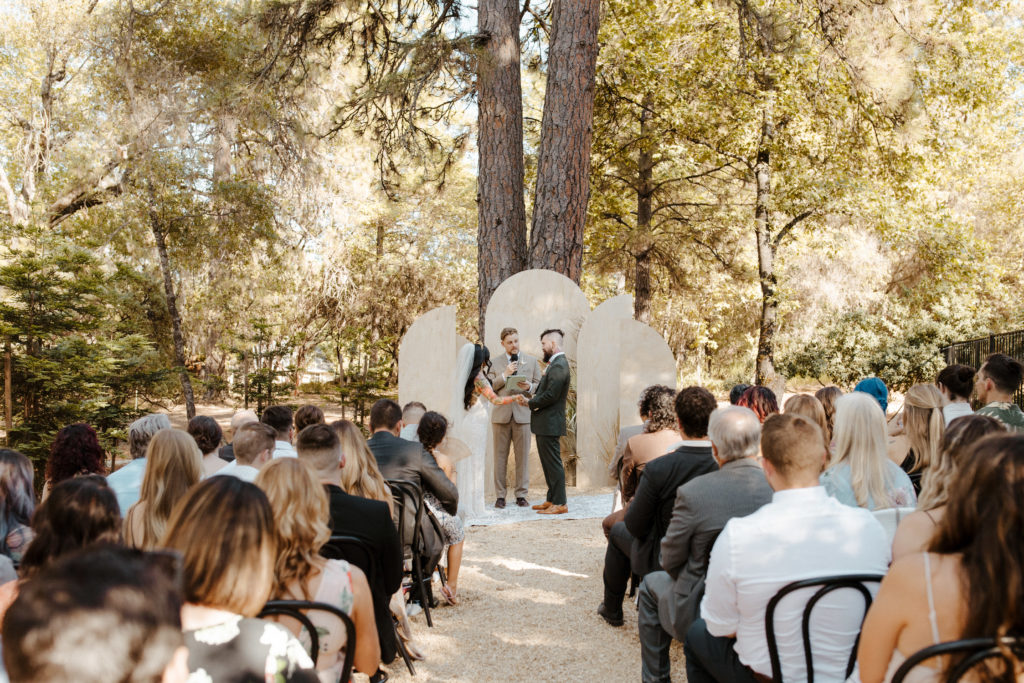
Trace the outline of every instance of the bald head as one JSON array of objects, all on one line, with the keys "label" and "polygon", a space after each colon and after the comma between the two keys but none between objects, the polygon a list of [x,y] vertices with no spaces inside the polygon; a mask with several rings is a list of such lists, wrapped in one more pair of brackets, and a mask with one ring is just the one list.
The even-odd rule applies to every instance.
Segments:
[{"label": "bald head", "polygon": [[244,409],[236,412],[232,417],[230,421],[230,427],[233,433],[246,424],[259,421],[257,414],[252,409]]}]

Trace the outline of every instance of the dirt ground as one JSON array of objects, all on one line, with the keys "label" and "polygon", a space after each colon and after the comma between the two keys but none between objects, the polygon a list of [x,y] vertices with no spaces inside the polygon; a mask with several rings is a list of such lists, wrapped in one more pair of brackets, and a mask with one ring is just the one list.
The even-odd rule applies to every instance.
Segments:
[{"label": "dirt ground", "polygon": [[[412,619],[417,644],[427,659],[416,663],[417,676],[411,677],[400,658],[387,667],[392,682],[449,681],[463,683],[520,680],[578,682],[638,680],[640,676],[640,649],[636,626],[636,608],[629,602],[624,606],[625,626],[617,628],[609,626],[595,613],[602,596],[601,575],[606,544],[598,520],[544,520],[468,529],[464,562],[459,584],[460,604],[454,607],[441,605],[433,611],[434,628],[428,628],[422,613]],[[686,681],[681,645],[674,642],[672,652],[673,680]]]}]

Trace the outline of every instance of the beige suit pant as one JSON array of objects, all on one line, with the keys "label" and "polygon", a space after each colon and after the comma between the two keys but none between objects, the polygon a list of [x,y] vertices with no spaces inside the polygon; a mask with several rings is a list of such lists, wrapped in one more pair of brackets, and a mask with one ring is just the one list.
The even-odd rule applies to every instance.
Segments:
[{"label": "beige suit pant", "polygon": [[511,444],[515,455],[515,494],[517,498],[527,498],[529,479],[528,469],[530,440],[530,424],[518,424],[513,418],[507,424],[491,423],[494,452],[494,481],[496,497],[505,499],[507,490],[507,463]]}]

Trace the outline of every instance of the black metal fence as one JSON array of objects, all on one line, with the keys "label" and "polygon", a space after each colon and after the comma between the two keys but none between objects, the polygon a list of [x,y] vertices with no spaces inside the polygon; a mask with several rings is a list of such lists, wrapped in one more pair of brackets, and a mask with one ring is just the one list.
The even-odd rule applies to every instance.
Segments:
[{"label": "black metal fence", "polygon": [[[1004,353],[1024,363],[1024,330],[1020,330],[962,342],[958,342],[943,348],[942,352],[948,364],[958,363],[978,369],[988,355],[994,353]],[[1024,385],[1014,395],[1014,402],[1024,409]]]}]

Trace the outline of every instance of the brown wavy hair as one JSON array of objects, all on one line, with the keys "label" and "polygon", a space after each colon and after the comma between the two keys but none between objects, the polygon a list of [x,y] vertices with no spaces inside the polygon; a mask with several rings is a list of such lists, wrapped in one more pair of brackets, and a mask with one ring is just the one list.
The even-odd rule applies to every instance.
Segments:
[{"label": "brown wavy hair", "polygon": [[146,468],[141,487],[139,501],[131,507],[124,520],[125,536],[129,534],[134,515],[142,513],[142,536],[133,540],[141,550],[154,549],[164,533],[168,520],[174,507],[190,488],[200,481],[202,474],[202,452],[191,435],[179,429],[167,429],[156,433],[149,442],[146,452]]},{"label": "brown wavy hair", "polygon": [[[290,458],[279,458],[264,466],[254,482],[266,493],[272,510],[278,541],[272,596],[281,599],[310,599],[309,582],[323,562],[318,553],[330,538],[328,498],[317,477],[310,466],[298,459]],[[296,584],[300,588],[297,595],[293,589]]]},{"label": "brown wavy hair", "polygon": [[973,414],[956,418],[947,426],[939,447],[937,460],[927,469],[922,478],[922,490],[918,500],[918,509],[931,510],[944,505],[948,502],[952,487],[966,465],[974,444],[982,438],[990,434],[1007,432],[1005,426],[993,417]]},{"label": "brown wavy hair", "polygon": [[[992,434],[978,441],[967,456],[962,474],[954,483],[945,513],[936,530],[928,550],[939,554],[960,554],[960,570],[963,596],[969,612],[960,638],[999,637],[1024,633],[1024,537],[1024,434]],[[978,670],[983,681],[998,680],[997,669],[983,667]],[[1019,666],[1012,654],[1006,649],[1005,653]]]},{"label": "brown wavy hair", "polygon": [[833,437],[835,414],[835,402],[843,395],[843,391],[837,386],[828,386],[822,388],[815,392],[814,397],[818,399],[822,406],[825,412],[827,428],[824,435],[827,443],[831,444]]}]

